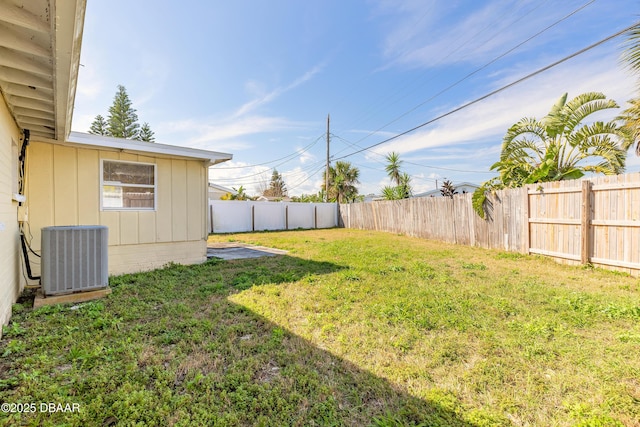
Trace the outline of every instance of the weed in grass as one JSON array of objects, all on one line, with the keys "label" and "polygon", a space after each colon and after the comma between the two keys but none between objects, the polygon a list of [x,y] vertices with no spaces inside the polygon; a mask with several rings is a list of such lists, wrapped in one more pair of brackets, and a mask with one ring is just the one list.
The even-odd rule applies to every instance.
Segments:
[{"label": "weed in grass", "polygon": [[26,343],[20,340],[11,340],[7,342],[1,357],[7,357],[12,355],[15,356],[21,354],[26,348]]},{"label": "weed in grass", "polygon": [[347,270],[342,273],[342,277],[344,280],[351,281],[359,281],[363,279],[361,277],[356,271]]},{"label": "weed in grass", "polygon": [[22,327],[20,323],[13,321],[15,322],[11,322],[8,326],[3,326],[3,335],[6,337],[18,337],[26,333],[28,331],[23,327]]},{"label": "weed in grass", "polygon": [[205,298],[215,294],[222,293],[226,291],[226,287],[223,283],[217,282],[219,283],[203,284],[197,288],[199,295]]},{"label": "weed in grass", "polygon": [[616,338],[622,342],[625,343],[631,342],[632,343],[636,343],[640,344],[640,332],[639,334],[629,333],[621,333],[623,334],[619,334]]},{"label": "weed in grass", "polygon": [[418,261],[413,263],[410,270],[410,273],[413,274],[422,279],[430,280],[434,279],[437,275],[437,271],[434,267],[422,261]]},{"label": "weed in grass", "polygon": [[505,259],[510,260],[523,260],[527,259],[527,256],[523,254],[515,252],[498,252],[495,256],[495,258],[501,260]]},{"label": "weed in grass", "polygon": [[468,270],[485,270],[487,269],[486,265],[485,265],[481,263],[469,263],[463,262],[461,265],[462,268]]}]

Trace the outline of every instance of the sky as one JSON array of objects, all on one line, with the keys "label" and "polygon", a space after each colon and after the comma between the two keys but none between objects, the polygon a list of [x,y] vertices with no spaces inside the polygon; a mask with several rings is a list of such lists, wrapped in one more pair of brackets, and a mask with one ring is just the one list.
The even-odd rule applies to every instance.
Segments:
[{"label": "sky", "polygon": [[[620,60],[625,38],[615,38],[459,111],[446,114],[604,39],[640,20],[640,0],[239,0],[235,1],[209,0],[88,0],[72,130],[86,132],[98,113],[106,117],[118,85],[124,85],[141,122],[149,123],[157,142],[233,154],[232,160],[210,168],[210,181],[229,188],[243,187],[252,196],[268,183],[274,169],[281,173],[291,196],[319,192],[326,163],[328,115],[331,161],[347,161],[360,170],[359,194],[378,194],[391,183],[385,172],[385,154],[399,152],[403,170],[411,176],[414,194],[438,188],[444,179],[479,184],[496,175],[489,167],[498,160],[503,136],[511,125],[526,117],[543,118],[563,92],[571,98],[588,91],[601,92],[624,108],[628,100],[638,95],[638,80]],[[626,172],[640,172],[640,159],[630,150]],[[618,109],[601,113],[596,119],[610,120],[622,111]],[[385,141],[425,123],[429,123],[396,139]]]}]

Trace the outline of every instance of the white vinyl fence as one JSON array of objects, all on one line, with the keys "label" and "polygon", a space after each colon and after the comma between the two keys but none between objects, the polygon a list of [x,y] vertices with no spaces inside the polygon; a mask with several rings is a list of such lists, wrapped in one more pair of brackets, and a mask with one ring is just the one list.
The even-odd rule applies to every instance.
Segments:
[{"label": "white vinyl fence", "polygon": [[209,233],[248,232],[252,231],[330,228],[338,226],[338,205],[334,203],[308,203],[252,201],[209,200]]}]

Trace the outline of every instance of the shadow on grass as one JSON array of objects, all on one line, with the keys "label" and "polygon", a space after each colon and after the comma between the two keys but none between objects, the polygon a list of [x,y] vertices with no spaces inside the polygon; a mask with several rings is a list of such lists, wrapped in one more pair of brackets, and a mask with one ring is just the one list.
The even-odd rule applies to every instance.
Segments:
[{"label": "shadow on grass", "polygon": [[104,300],[71,307],[19,308],[0,348],[0,401],[9,403],[32,402],[79,403],[80,411],[48,413],[38,412],[0,414],[9,424],[64,425],[289,425],[470,426],[446,405],[416,398],[397,386],[330,353],[242,306],[230,302],[227,297],[249,287],[298,281],[340,271],[344,267],[330,263],[310,261],[288,256],[279,256],[254,260],[216,261],[189,267],[174,265],[152,272],[110,278],[114,293]]}]

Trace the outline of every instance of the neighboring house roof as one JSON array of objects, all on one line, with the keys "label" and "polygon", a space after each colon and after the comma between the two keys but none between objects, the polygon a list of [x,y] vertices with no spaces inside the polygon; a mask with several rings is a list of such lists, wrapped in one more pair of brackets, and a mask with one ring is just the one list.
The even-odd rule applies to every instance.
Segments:
[{"label": "neighboring house roof", "polygon": [[256,201],[283,202],[287,202],[291,201],[291,198],[287,196],[281,197],[276,197],[260,195],[259,197],[255,199]]},{"label": "neighboring house roof", "polygon": [[229,188],[219,185],[209,182],[208,186],[210,187],[208,188],[215,190],[219,192],[235,194],[237,194],[237,191],[231,188]]},{"label": "neighboring house roof", "polygon": [[[479,188],[479,185],[467,182],[463,182],[459,183],[454,183],[453,185],[459,194],[463,190],[467,191],[467,189],[475,189]],[[412,197],[422,197],[441,196],[441,188],[432,190],[416,194]]]},{"label": "neighboring house roof", "polygon": [[16,0],[0,2],[0,90],[17,125],[22,129],[29,129],[32,137],[47,139],[64,140],[71,128],[72,115],[76,89],[82,36],[86,6],[86,0]]},{"label": "neighboring house roof", "polygon": [[181,157],[193,159],[199,159],[207,161],[212,165],[232,159],[232,154],[176,146],[149,142],[117,138],[72,131],[66,142],[76,145],[86,146],[90,146],[102,149],[114,149],[120,151],[140,153],[148,153],[156,155],[171,157]]}]

